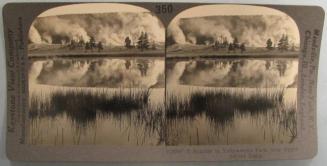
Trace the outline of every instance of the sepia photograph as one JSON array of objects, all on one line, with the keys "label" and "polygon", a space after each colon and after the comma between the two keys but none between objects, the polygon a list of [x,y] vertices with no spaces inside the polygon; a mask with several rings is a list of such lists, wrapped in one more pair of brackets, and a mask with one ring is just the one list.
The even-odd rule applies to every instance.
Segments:
[{"label": "sepia photograph", "polygon": [[298,27],[291,17],[284,13],[271,8],[246,5],[202,5],[185,10],[175,16],[166,29],[159,19],[147,9],[131,5],[110,3],[68,5],[50,9],[40,14],[32,23],[28,34],[29,82],[29,121],[28,140],[30,144],[67,145],[91,144],[96,145],[161,146],[196,145],[272,144],[293,143],[297,136],[297,95],[298,61],[300,39]]},{"label": "sepia photograph", "polygon": [[321,148],[319,123],[321,122],[321,95],[324,91],[320,87],[324,81],[320,79],[321,69],[327,66],[322,65],[320,54],[323,54],[325,8],[318,4],[295,5],[266,4],[255,3],[250,4],[203,2],[58,2],[41,2],[3,3],[3,83],[3,130],[4,159],[10,163],[23,162],[125,162],[129,163],[158,162],[206,162],[262,160],[299,160],[313,158]]},{"label": "sepia photograph", "polygon": [[297,136],[297,88],[299,48],[300,40],[298,27],[291,17],[280,11],[266,7],[246,5],[203,5],[188,9],[180,13],[172,20],[167,29],[166,82],[166,146],[191,145],[227,145],[250,144],[288,144],[294,142]]},{"label": "sepia photograph", "polygon": [[131,5],[110,3],[94,3],[92,4],[75,4],[52,8],[40,14],[33,22],[29,31],[28,55],[29,61],[29,120],[28,143],[35,145],[99,145],[159,146],[164,144],[163,133],[164,105],[165,69],[164,56],[165,29],[160,20],[147,9]]}]

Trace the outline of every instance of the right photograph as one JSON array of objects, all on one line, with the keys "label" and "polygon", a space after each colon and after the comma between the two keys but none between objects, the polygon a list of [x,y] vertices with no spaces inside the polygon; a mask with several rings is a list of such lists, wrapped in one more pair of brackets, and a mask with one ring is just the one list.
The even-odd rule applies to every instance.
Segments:
[{"label": "right photograph", "polygon": [[300,39],[298,27],[292,18],[285,13],[278,10],[266,7],[245,5],[204,5],[188,9],[178,14],[171,22],[167,31],[166,48],[167,46],[166,65],[166,133],[165,140],[167,146],[190,145],[224,145],[247,144],[289,144],[295,141],[297,137],[297,94],[298,62]]}]

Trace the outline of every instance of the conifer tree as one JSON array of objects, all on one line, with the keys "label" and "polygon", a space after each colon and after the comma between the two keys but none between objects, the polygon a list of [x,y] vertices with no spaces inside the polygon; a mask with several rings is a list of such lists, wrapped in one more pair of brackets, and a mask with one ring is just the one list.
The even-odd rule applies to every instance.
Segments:
[{"label": "conifer tree", "polygon": [[137,44],[137,48],[141,49],[143,52],[144,46],[143,48],[144,36],[144,32],[142,32],[138,39]]},{"label": "conifer tree", "polygon": [[131,48],[131,41],[129,37],[126,37],[125,40],[125,47],[127,48]]},{"label": "conifer tree", "polygon": [[269,38],[266,43],[266,47],[268,50],[272,50],[273,48],[273,43],[271,39]]}]

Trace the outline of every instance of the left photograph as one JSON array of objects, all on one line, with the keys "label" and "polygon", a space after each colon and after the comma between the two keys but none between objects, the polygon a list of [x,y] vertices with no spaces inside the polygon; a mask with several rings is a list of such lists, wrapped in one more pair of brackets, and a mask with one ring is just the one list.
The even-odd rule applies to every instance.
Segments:
[{"label": "left photograph", "polygon": [[93,3],[91,4],[79,4],[62,6],[50,9],[40,14],[31,25],[28,38],[29,78],[29,128],[27,136],[28,144],[41,145],[98,145],[159,146],[164,145],[164,131],[162,127],[164,122],[165,76],[165,28],[159,19],[147,9],[132,5],[111,3]]}]

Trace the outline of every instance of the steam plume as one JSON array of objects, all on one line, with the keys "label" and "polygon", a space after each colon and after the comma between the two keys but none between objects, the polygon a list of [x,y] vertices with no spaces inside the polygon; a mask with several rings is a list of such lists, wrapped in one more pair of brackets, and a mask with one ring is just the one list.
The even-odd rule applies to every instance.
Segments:
[{"label": "steam plume", "polygon": [[287,34],[291,43],[298,45],[299,43],[299,34],[297,26],[294,22],[289,16],[285,15],[246,15],[242,16],[209,16],[205,17],[183,18],[174,21],[169,25],[168,30],[168,37],[172,37],[175,43],[182,44],[188,43],[195,44],[204,44],[207,42],[213,42],[217,40],[221,40],[223,36],[225,38],[231,43],[234,38],[238,38],[239,41],[245,43],[249,46],[256,47],[264,47],[266,43],[267,39],[271,38],[271,40],[275,43],[280,39],[282,35]]},{"label": "steam plume", "polygon": [[88,41],[92,35],[96,41],[101,41],[105,44],[110,45],[124,45],[124,40],[128,35],[132,40],[135,43],[141,32],[147,32],[150,41],[160,42],[164,42],[164,28],[160,21],[154,16],[147,12],[139,13],[132,13],[127,12],[123,13],[108,13],[86,14],[63,15],[57,16],[39,17],[34,21],[29,33],[29,40],[33,43],[39,43],[44,42],[49,44],[66,42],[72,40],[78,41],[81,40]]}]

